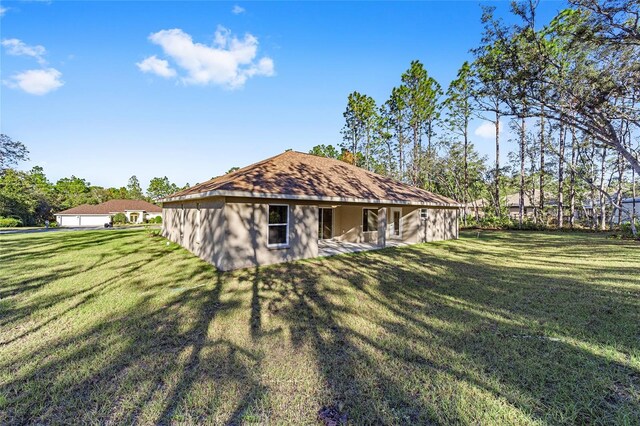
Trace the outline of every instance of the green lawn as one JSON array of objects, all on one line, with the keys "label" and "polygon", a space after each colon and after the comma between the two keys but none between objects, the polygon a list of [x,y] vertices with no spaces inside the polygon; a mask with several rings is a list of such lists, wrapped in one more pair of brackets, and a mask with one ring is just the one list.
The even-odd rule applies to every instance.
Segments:
[{"label": "green lawn", "polygon": [[501,232],[463,232],[461,239],[219,274],[183,249],[143,230],[43,233],[0,236],[0,424],[31,423],[272,423],[318,424],[318,411],[326,406],[346,415],[350,423],[422,424],[427,423],[488,424],[638,424],[640,417],[640,245],[636,242],[611,240],[599,235]]}]

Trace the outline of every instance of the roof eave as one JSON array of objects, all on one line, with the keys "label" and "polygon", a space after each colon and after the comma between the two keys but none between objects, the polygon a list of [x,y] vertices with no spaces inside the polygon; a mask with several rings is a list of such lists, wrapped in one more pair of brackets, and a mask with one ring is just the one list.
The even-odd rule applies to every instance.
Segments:
[{"label": "roof eave", "polygon": [[463,206],[459,203],[453,203],[417,201],[404,201],[377,199],[364,199],[352,197],[329,197],[285,194],[265,193],[256,193],[248,191],[236,191],[215,190],[192,194],[164,198],[157,200],[162,203],[195,200],[204,198],[221,197],[258,198],[269,199],[277,199],[303,201],[316,201],[346,203],[375,204],[407,205],[441,207],[459,208]]}]

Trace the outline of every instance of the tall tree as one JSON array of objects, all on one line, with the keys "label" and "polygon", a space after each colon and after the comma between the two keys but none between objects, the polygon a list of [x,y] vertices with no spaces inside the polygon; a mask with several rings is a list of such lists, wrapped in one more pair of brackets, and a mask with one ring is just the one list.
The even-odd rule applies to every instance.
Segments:
[{"label": "tall tree", "polygon": [[563,221],[564,219],[564,170],[566,138],[567,132],[565,126],[561,123],[559,130],[559,142],[558,165],[558,179],[557,202],[557,215],[556,219],[558,228],[562,228],[564,225]]},{"label": "tall tree", "polygon": [[446,122],[450,130],[462,138],[463,152],[463,179],[462,183],[464,190],[462,194],[462,203],[465,207],[464,208],[463,220],[466,225],[467,217],[467,205],[469,201],[469,174],[468,167],[469,137],[469,123],[474,112],[474,107],[472,103],[474,92],[474,83],[472,70],[468,62],[464,62],[457,74],[457,78],[451,82],[446,93],[447,98],[444,103],[447,109],[447,115]]},{"label": "tall tree", "polygon": [[134,175],[129,178],[127,186],[128,198],[133,199],[143,199],[144,195],[137,176]]},{"label": "tall tree", "polygon": [[408,120],[409,110],[405,101],[407,97],[407,88],[401,85],[393,88],[389,100],[385,103],[386,107],[385,111],[396,142],[397,158],[398,165],[397,170],[398,175],[397,178],[401,180],[405,178],[406,166],[406,158],[405,153],[406,147],[409,141],[408,133]]},{"label": "tall tree", "polygon": [[576,205],[576,175],[577,159],[578,151],[575,128],[571,127],[571,155],[569,183],[570,210],[569,219],[571,228],[575,227]]},{"label": "tall tree", "polygon": [[[614,2],[589,0],[574,0],[574,7],[560,12],[552,22],[539,31],[534,31],[530,24],[535,13],[535,4],[525,9],[515,2],[514,12],[526,25],[513,27],[506,43],[513,47],[518,39],[526,43],[519,48],[529,58],[529,62],[517,64],[520,68],[528,67],[528,72],[522,74],[522,80],[528,88],[526,94],[530,109],[535,116],[543,109],[547,117],[580,130],[597,142],[614,149],[620,153],[636,172],[640,171],[640,163],[619,137],[616,124],[621,120],[629,120],[637,126],[640,122],[640,111],[633,106],[640,96],[640,66],[637,60],[640,55],[640,43],[636,37],[640,4],[637,0],[618,0]],[[563,53],[567,45],[571,47],[570,67],[564,66],[567,58]],[[562,78],[549,70],[564,68]],[[507,61],[502,65],[508,68],[514,64]]]},{"label": "tall tree", "polygon": [[327,145],[321,144],[323,145],[317,145],[313,147],[309,152],[310,154],[322,157],[331,158],[337,159],[339,155],[339,151],[332,145]]},{"label": "tall tree", "polygon": [[419,186],[429,186],[429,176],[431,172],[428,167],[421,174],[422,164],[422,136],[427,135],[427,155],[433,150],[432,139],[435,134],[436,123],[440,116],[441,105],[439,100],[443,93],[440,85],[436,80],[429,76],[421,61],[414,60],[407,71],[401,75],[402,85],[406,89],[400,93],[404,98],[404,104],[407,110],[407,122],[412,142],[412,170],[410,179],[413,184]]},{"label": "tall tree", "polygon": [[362,154],[364,163],[358,165],[371,170],[373,162],[372,158],[376,149],[375,142],[375,129],[378,113],[375,101],[371,96],[361,94],[357,91],[352,93],[348,96],[347,107],[343,115],[345,119],[345,124],[342,130],[344,143],[342,146],[353,154],[357,160],[358,154]]},{"label": "tall tree", "polygon": [[65,209],[89,202],[90,183],[83,179],[72,175],[70,178],[62,178],[57,181],[55,185],[55,191],[61,198],[61,208]]},{"label": "tall tree", "polygon": [[42,167],[38,166],[34,166],[28,173],[29,179],[31,185],[30,189],[31,197],[35,203],[33,213],[30,221],[34,223],[40,224],[47,220],[51,219],[55,210],[57,210],[59,201],[55,193],[54,186],[47,178]]},{"label": "tall tree", "polygon": [[24,225],[28,225],[32,224],[32,219],[36,204],[36,200],[31,193],[31,184],[28,173],[8,168],[0,172],[0,216],[17,218],[21,220]]},{"label": "tall tree", "polygon": [[388,101],[379,107],[376,128],[376,135],[380,148],[379,156],[382,167],[381,173],[387,176],[398,178],[397,167],[395,160],[396,144],[393,137],[394,127],[393,119],[389,107],[389,101]]},{"label": "tall tree", "polygon": [[0,134],[0,171],[15,165],[20,161],[28,160],[28,151],[25,145],[21,142],[12,140],[7,134]]},{"label": "tall tree", "polygon": [[173,193],[177,192],[180,188],[175,184],[170,182],[168,178],[166,176],[162,177],[155,177],[151,179],[149,185],[147,189],[147,195],[153,200],[165,197]]},{"label": "tall tree", "polygon": [[[493,123],[495,131],[495,155],[494,184],[492,197],[496,216],[501,216],[500,197],[500,177],[501,173],[500,162],[500,121],[503,114],[505,93],[505,78],[500,59],[501,51],[497,43],[502,38],[490,32],[494,26],[488,25],[489,32],[483,36],[483,44],[478,48],[473,50],[476,57],[473,66],[476,79],[474,94],[474,99],[480,110],[493,115],[493,117],[483,115],[479,117]],[[483,22],[491,21],[493,7],[483,7]],[[502,26],[497,26],[497,30],[502,30]]]}]

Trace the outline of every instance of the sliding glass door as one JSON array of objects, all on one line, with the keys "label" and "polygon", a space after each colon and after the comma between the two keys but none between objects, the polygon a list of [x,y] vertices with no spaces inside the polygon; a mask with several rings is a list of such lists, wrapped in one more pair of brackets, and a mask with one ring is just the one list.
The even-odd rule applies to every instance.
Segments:
[{"label": "sliding glass door", "polygon": [[333,209],[329,208],[319,208],[318,229],[318,239],[329,239],[333,237]]}]

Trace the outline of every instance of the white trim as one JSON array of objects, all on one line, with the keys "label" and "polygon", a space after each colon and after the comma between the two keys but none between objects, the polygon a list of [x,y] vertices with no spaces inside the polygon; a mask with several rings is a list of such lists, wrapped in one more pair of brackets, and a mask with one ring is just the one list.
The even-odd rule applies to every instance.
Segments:
[{"label": "white trim", "polygon": [[[290,217],[290,208],[289,204],[267,204],[267,247],[275,249],[282,248],[288,248],[289,246]],[[269,228],[272,226],[282,226],[286,224],[286,243],[269,244]],[[269,224],[269,210],[271,206],[278,207],[286,207],[287,216],[285,223]]]},{"label": "white trim", "polygon": [[[379,208],[371,207],[362,207],[361,212],[361,216],[360,214],[361,220],[362,231],[363,235],[365,233],[378,232],[379,218]],[[364,231],[364,211],[365,209],[370,210],[375,210],[376,212],[376,218],[377,222],[376,225],[375,230]]]},{"label": "white trim", "polygon": [[462,204],[456,203],[441,203],[418,201],[398,201],[378,199],[369,199],[349,197],[329,197],[301,195],[295,195],[268,193],[259,193],[247,191],[236,191],[215,190],[200,193],[174,197],[168,197],[157,200],[163,203],[214,197],[264,198],[271,199],[296,200],[305,201],[319,201],[345,203],[376,204],[405,205],[425,206],[434,207],[453,207],[460,208]]},{"label": "white trim", "polygon": [[[402,240],[403,234],[402,214],[403,212],[401,207],[390,207],[389,210],[389,217],[387,221],[387,229],[389,229],[389,223],[393,224],[393,212],[399,212],[400,214],[398,224],[399,230],[398,235],[393,234],[389,231],[389,239],[397,239]],[[395,231],[395,225],[394,228]]]}]

